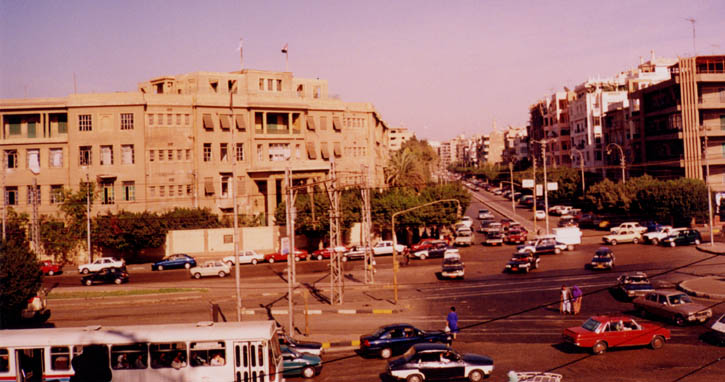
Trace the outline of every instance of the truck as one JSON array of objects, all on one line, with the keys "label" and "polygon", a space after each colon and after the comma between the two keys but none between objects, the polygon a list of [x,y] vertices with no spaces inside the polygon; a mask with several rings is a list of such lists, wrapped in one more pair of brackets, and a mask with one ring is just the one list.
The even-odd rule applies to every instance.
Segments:
[{"label": "truck", "polygon": [[575,226],[571,226],[567,227],[561,227],[553,228],[552,232],[557,242],[561,243],[566,245],[567,250],[571,251],[575,249],[576,245],[581,244],[581,240],[582,234],[581,230]]}]

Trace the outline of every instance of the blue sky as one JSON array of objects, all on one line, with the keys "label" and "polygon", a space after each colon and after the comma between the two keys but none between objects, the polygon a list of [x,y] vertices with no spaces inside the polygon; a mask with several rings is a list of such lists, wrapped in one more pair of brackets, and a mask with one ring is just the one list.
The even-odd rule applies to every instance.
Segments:
[{"label": "blue sky", "polygon": [[494,119],[500,128],[509,124],[524,126],[528,118],[528,105],[564,86],[572,87],[590,77],[609,76],[637,66],[640,56],[648,58],[652,49],[660,57],[692,56],[692,27],[686,18],[696,18],[696,45],[698,54],[725,54],[725,2],[721,1],[438,1],[189,1],[139,0],[113,1],[26,1],[0,0],[0,98],[54,97],[72,94],[74,72],[80,93],[136,90],[136,84],[160,75],[202,71],[231,71],[239,69],[238,39],[244,38],[244,66],[252,69],[285,70],[285,60],[279,49],[288,42],[290,69],[296,76],[329,80],[330,94],[336,94],[346,101],[372,102],[391,126],[405,125],[422,138],[445,140],[462,133],[467,135],[490,131]]}]

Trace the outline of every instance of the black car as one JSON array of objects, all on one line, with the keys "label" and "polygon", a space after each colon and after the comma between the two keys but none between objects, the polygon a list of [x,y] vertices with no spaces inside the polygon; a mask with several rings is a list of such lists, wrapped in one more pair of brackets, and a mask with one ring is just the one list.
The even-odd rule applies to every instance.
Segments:
[{"label": "black car", "polygon": [[522,272],[527,273],[534,269],[537,269],[539,266],[540,258],[537,256],[529,252],[518,252],[513,254],[513,256],[510,261],[506,265],[504,271],[507,272]]},{"label": "black car", "polygon": [[674,235],[669,236],[661,241],[662,245],[674,247],[678,245],[687,245],[694,244],[699,245],[702,240],[700,232],[696,230],[692,229],[685,229],[677,231]]},{"label": "black car", "polygon": [[595,253],[590,263],[585,264],[585,269],[600,270],[611,270],[614,268],[615,258],[613,251],[607,247],[600,247]]},{"label": "black car", "polygon": [[111,283],[120,284],[128,281],[129,277],[127,272],[125,268],[119,268],[115,267],[113,268],[104,268],[96,272],[91,273],[82,277],[81,282],[84,285],[90,286],[97,282],[100,283]]},{"label": "black car", "polygon": [[279,344],[287,346],[289,348],[301,353],[305,353],[320,356],[322,355],[323,349],[322,343],[318,342],[307,341],[303,341],[297,340],[291,337],[284,333],[278,333]]},{"label": "black car", "polygon": [[448,247],[447,242],[433,242],[429,248],[423,250],[417,251],[412,253],[413,257],[423,260],[427,258],[442,258],[445,252]]},{"label": "black car", "polygon": [[644,271],[632,273],[624,274],[618,277],[617,282],[619,291],[629,298],[634,298],[639,296],[643,296],[655,290]]},{"label": "black car", "polygon": [[452,334],[441,331],[436,331],[426,332],[416,328],[408,324],[394,324],[381,327],[371,334],[363,335],[360,338],[360,353],[363,355],[378,355],[385,360],[395,354],[402,354],[415,344],[425,342],[431,342],[450,343],[452,340]]},{"label": "black car", "polygon": [[419,382],[431,380],[460,380],[465,379],[476,382],[481,381],[492,373],[494,367],[492,358],[484,355],[468,354],[461,354],[443,344],[416,344],[402,357],[388,363],[386,374],[394,379],[403,380],[410,382]]}]

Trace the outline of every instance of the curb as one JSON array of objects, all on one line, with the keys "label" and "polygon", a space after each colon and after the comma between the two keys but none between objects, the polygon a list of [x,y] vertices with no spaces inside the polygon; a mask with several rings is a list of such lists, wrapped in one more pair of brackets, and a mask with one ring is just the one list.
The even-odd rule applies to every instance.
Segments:
[{"label": "curb", "polygon": [[326,349],[339,348],[337,350],[347,350],[341,348],[359,348],[360,342],[359,340],[352,340],[348,341],[338,341],[322,342],[322,348]]},{"label": "curb", "polygon": [[[687,287],[686,284],[691,280],[685,280],[677,284],[677,288],[690,295],[698,297],[716,300],[725,300],[725,294],[711,293],[701,292]],[[704,278],[709,278],[707,277],[702,277],[697,279],[690,279],[693,280],[698,280]]]},{"label": "curb", "polygon": [[[324,313],[328,313],[345,315],[366,314],[392,314],[405,312],[401,309],[308,309],[306,314],[315,315],[320,315]],[[268,310],[261,308],[256,308],[254,309],[244,309],[241,313],[247,315],[262,314],[266,315]],[[289,310],[287,309],[271,309],[269,312],[274,315],[287,315]],[[298,310],[293,310],[297,313],[304,313],[303,308]]]},{"label": "curb", "polygon": [[707,244],[696,245],[696,249],[702,252],[704,252],[717,255],[725,255],[725,248],[718,250],[714,248],[721,247],[725,247],[725,245],[720,245],[713,247]]}]

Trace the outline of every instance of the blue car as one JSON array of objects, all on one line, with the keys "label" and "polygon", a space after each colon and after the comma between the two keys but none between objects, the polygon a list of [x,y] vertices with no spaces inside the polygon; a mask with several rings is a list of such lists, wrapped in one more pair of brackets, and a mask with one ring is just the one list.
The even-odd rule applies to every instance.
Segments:
[{"label": "blue car", "polygon": [[177,269],[184,268],[188,269],[197,265],[196,260],[192,257],[186,254],[173,254],[151,265],[151,271],[161,271],[167,269]]},{"label": "blue car", "polygon": [[381,327],[374,333],[360,336],[360,348],[359,350],[362,355],[377,355],[384,359],[390,358],[393,354],[402,354],[415,344],[429,342],[450,343],[453,339],[451,334],[443,331],[436,331],[426,332],[407,324],[394,324]]},{"label": "blue car", "polygon": [[280,345],[283,358],[283,376],[288,377],[301,376],[305,378],[311,378],[320,373],[322,369],[321,357],[306,353],[301,353],[284,345]]}]

